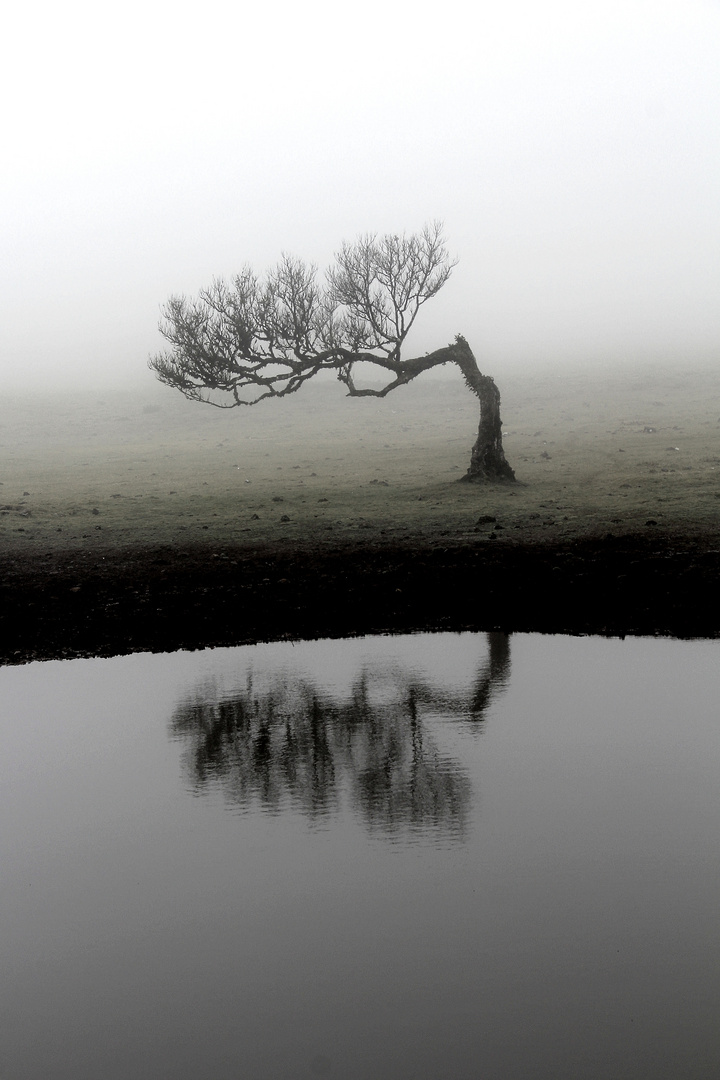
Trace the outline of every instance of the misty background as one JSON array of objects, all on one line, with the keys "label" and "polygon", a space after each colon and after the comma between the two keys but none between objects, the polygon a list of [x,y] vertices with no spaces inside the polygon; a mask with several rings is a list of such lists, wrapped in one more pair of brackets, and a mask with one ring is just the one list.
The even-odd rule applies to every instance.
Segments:
[{"label": "misty background", "polygon": [[262,271],[286,251],[325,267],[342,240],[367,232],[415,231],[428,219],[443,219],[450,252],[460,260],[449,283],[418,320],[408,355],[440,347],[461,331],[468,339],[482,367],[501,382],[504,371],[549,363],[705,362],[717,356],[720,345],[720,3],[707,0],[637,0],[447,3],[423,13],[413,4],[372,0],[351,10],[322,2],[239,5],[213,0],[202,6],[151,0],[117,6],[39,4],[6,14],[3,69],[2,261],[0,359],[3,385],[11,388],[148,383],[147,356],[164,345],[157,331],[160,306],[172,292],[195,293],[216,275],[231,275],[247,262]]}]

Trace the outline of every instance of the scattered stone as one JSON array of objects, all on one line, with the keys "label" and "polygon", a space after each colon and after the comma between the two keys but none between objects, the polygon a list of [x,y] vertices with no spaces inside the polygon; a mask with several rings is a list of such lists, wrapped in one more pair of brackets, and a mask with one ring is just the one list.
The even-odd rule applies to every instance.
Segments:
[{"label": "scattered stone", "polygon": [[498,519],[492,515],[482,515],[476,520],[476,525],[495,523]]},{"label": "scattered stone", "polygon": [[99,509],[97,508],[93,508],[91,512],[94,516],[98,516],[100,513]]},{"label": "scattered stone", "polygon": [[657,526],[658,522],[654,519],[648,519],[645,523],[646,526]]},{"label": "scattered stone", "polygon": [[259,520],[259,515],[256,513],[255,513],[251,515],[251,520]]},{"label": "scattered stone", "polygon": [[280,517],[280,522],[288,522],[290,521],[290,517],[288,515],[284,514]]},{"label": "scattered stone", "polygon": [[284,502],[284,497],[275,496],[273,498],[272,496],[272,501],[276,503],[280,503]]}]

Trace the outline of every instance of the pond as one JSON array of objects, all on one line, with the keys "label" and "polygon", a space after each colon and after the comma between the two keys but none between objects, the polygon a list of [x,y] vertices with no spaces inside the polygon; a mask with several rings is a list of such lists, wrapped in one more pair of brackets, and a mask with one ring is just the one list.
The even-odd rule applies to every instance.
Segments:
[{"label": "pond", "polygon": [[710,641],[441,634],[300,643],[48,663],[0,669],[0,959],[0,1077],[4,1080],[198,1080],[300,1080],[319,1076],[344,1080],[562,1080],[654,1077],[693,1080],[720,1076],[719,755],[720,644]]}]

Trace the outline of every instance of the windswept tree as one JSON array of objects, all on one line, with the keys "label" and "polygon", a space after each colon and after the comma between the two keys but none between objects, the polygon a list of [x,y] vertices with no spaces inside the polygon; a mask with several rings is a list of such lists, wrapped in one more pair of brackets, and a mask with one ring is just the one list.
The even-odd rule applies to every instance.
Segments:
[{"label": "windswept tree", "polygon": [[[503,452],[499,392],[493,378],[481,373],[468,342],[459,334],[453,343],[425,355],[407,358],[402,355],[405,342],[422,306],[444,287],[455,264],[449,257],[439,222],[414,235],[367,235],[343,244],[322,283],[315,267],[287,255],[261,280],[248,266],[229,282],[218,278],[195,299],[173,295],[164,306],[159,330],[171,347],[151,358],[148,364],[162,382],[181,391],[188,398],[228,409],[293,394],[321,371],[334,371],[350,397],[383,397],[433,368],[455,363],[480,405],[479,429],[465,481],[513,482],[515,478]],[[369,366],[382,373],[384,384],[381,388],[359,385]]]}]

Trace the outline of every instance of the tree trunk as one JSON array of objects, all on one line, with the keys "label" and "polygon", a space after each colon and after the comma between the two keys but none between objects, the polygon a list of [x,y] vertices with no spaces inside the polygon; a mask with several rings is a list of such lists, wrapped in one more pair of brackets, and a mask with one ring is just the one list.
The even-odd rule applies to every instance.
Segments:
[{"label": "tree trunk", "polygon": [[463,337],[458,337],[456,343],[458,353],[456,360],[468,386],[480,400],[480,419],[477,438],[472,450],[470,467],[461,480],[468,482],[514,483],[516,479],[513,471],[506,459],[502,443],[502,424],[500,414],[500,393],[492,377],[481,374],[471,349]]}]

